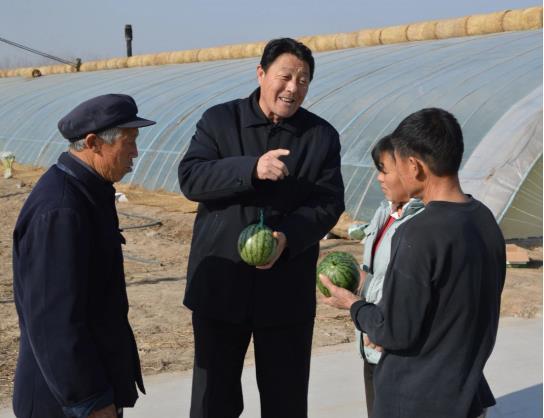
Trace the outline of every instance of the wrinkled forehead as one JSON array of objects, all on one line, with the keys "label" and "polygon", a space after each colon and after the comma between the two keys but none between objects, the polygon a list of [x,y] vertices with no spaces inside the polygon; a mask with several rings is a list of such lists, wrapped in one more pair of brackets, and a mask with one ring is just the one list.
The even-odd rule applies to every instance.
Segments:
[{"label": "wrinkled forehead", "polygon": [[285,53],[280,55],[272,62],[270,66],[275,68],[280,71],[286,71],[293,72],[302,73],[309,76],[310,72],[310,67],[308,63],[295,55],[289,53]]},{"label": "wrinkled forehead", "polygon": [[292,66],[284,65],[279,68],[280,71],[284,71],[289,72],[296,73],[309,76],[309,72],[308,67],[307,65],[299,66]]}]

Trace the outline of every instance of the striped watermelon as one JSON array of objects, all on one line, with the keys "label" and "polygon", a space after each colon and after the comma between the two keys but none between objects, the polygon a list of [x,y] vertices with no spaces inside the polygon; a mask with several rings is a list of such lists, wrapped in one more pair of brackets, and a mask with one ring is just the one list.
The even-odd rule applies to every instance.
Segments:
[{"label": "striped watermelon", "polygon": [[273,236],[273,231],[264,224],[262,211],[261,209],[259,223],[250,225],[243,229],[239,236],[238,243],[238,251],[243,261],[252,266],[259,266],[268,264],[273,257],[275,253],[277,245],[277,241]]},{"label": "striped watermelon", "polygon": [[360,275],[357,261],[351,254],[344,252],[332,252],[325,257],[319,264],[317,268],[316,280],[318,288],[325,297],[330,297],[330,292],[321,282],[318,274],[323,274],[331,279],[332,283],[338,286],[353,292],[357,287]]}]

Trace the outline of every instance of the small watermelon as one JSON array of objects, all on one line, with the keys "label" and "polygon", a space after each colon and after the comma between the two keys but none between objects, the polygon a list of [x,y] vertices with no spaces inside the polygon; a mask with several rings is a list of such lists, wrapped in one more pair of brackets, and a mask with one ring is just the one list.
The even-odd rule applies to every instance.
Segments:
[{"label": "small watermelon", "polygon": [[328,277],[335,285],[346,289],[353,292],[357,287],[360,275],[357,261],[351,254],[344,252],[332,252],[325,257],[319,264],[317,268],[316,280],[318,288],[325,297],[330,297],[330,292],[321,282],[318,274],[323,274]]},{"label": "small watermelon", "polygon": [[277,241],[273,236],[273,231],[268,227],[264,223],[262,210],[261,209],[259,223],[250,225],[243,229],[239,236],[238,243],[238,252],[243,261],[252,266],[259,266],[268,264],[274,256],[277,245]]}]

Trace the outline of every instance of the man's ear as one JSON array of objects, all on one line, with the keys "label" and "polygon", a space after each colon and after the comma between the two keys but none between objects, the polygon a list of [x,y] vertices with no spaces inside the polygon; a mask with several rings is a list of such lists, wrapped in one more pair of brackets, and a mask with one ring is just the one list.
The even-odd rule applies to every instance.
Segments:
[{"label": "man's ear", "polygon": [[265,73],[265,72],[261,65],[259,64],[257,67],[256,74],[257,72],[257,79],[260,86],[262,85],[262,80],[264,79]]},{"label": "man's ear", "polygon": [[413,164],[413,170],[414,178],[415,178],[419,181],[421,181],[425,180],[428,176],[429,172],[429,168],[427,164],[422,160],[415,157],[409,157],[409,159],[414,161],[411,161],[411,164]]},{"label": "man's ear", "polygon": [[84,141],[87,148],[91,150],[95,153],[100,153],[103,142],[98,136],[93,133],[89,133],[91,134],[87,134]]}]

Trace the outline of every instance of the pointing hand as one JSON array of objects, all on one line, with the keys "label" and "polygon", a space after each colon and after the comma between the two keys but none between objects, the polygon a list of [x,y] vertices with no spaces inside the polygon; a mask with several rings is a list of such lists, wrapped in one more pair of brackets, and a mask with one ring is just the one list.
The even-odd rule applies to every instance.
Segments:
[{"label": "pointing hand", "polygon": [[287,167],[279,158],[290,154],[290,151],[286,149],[276,149],[267,152],[260,157],[257,163],[254,175],[258,180],[270,180],[274,181],[281,180],[289,175]]}]

